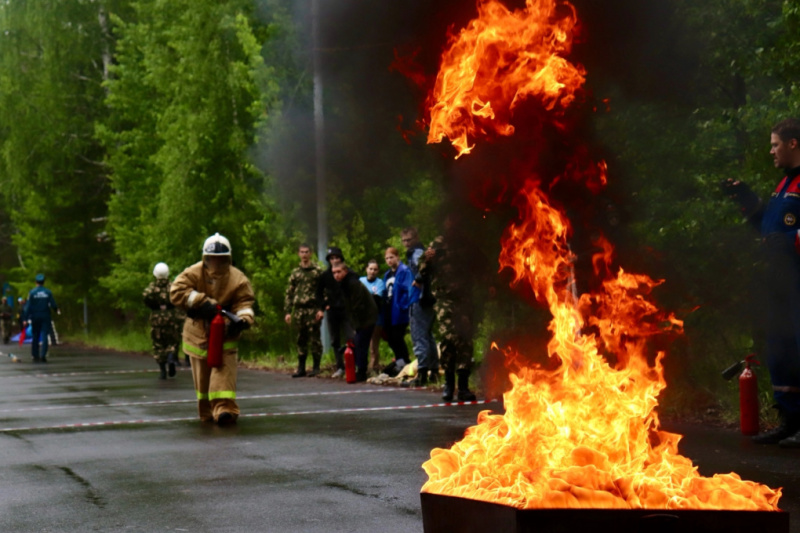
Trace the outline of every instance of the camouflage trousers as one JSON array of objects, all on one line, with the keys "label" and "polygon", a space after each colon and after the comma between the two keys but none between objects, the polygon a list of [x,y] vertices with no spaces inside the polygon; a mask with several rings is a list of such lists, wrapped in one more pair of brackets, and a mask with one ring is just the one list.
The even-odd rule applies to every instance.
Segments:
[{"label": "camouflage trousers", "polygon": [[12,322],[10,319],[0,320],[0,328],[2,331],[3,342],[7,344],[9,343],[12,332]]},{"label": "camouflage trousers", "polygon": [[[154,359],[159,363],[175,362],[178,360],[181,338],[177,335],[174,327],[170,326],[157,327],[153,326],[151,329],[151,337],[153,348]],[[172,358],[170,360],[170,354],[172,354]]]},{"label": "camouflage trousers", "polygon": [[320,330],[320,326],[321,322],[316,320],[317,309],[309,308],[295,309],[292,318],[292,322],[297,330],[297,348],[299,357],[307,357],[310,353],[314,359],[320,358],[322,353],[322,346]]},{"label": "camouflage trousers", "polygon": [[440,365],[446,371],[468,370],[472,368],[473,358],[473,342],[474,328],[470,305],[441,297],[437,294],[436,311],[437,326],[440,342]]}]

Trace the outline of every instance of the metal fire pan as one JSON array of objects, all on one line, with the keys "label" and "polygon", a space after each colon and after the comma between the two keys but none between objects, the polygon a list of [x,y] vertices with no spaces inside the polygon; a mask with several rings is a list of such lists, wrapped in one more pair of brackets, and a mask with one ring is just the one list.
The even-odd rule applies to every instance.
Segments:
[{"label": "metal fire pan", "polygon": [[424,533],[579,533],[586,530],[595,533],[750,533],[757,531],[772,533],[789,533],[789,512],[712,510],[624,510],[602,509],[535,509],[521,510],[500,504],[421,492]]}]

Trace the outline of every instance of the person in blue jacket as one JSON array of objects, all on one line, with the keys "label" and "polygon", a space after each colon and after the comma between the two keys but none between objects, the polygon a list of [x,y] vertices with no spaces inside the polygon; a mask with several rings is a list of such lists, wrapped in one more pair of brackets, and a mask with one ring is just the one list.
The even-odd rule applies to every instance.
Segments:
[{"label": "person in blue jacket", "polygon": [[723,187],[729,196],[738,202],[747,220],[760,231],[762,251],[766,265],[764,284],[767,306],[766,356],[773,389],[773,395],[782,422],[777,428],[753,437],[753,441],[760,444],[778,444],[783,447],[800,447],[800,177],[800,120],[788,119],[778,123],[771,131],[771,151],[775,167],[783,170],[785,175],[772,194],[769,202],[765,203],[744,183],[734,180],[723,181]]},{"label": "person in blue jacket", "polygon": [[[36,287],[30,291],[23,312],[23,328],[30,322],[32,330],[32,344],[31,351],[33,362],[47,363],[48,340],[51,317],[51,309],[61,314],[59,309],[50,290],[44,287],[45,278],[44,274],[37,274],[35,278]],[[40,340],[41,342],[41,355],[40,352]]]},{"label": "person in blue jacket", "polygon": [[385,261],[389,269],[383,276],[386,292],[383,321],[383,326],[387,336],[387,341],[395,356],[394,369],[398,372],[411,361],[405,339],[405,335],[408,328],[411,288],[413,281],[413,276],[410,269],[399,259],[399,251],[393,247],[388,247],[385,252]]}]

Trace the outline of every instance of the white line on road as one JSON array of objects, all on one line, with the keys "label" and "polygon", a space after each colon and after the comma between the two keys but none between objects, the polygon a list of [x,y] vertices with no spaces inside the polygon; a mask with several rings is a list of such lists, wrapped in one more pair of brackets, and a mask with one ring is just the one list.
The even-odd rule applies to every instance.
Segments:
[{"label": "white line on road", "polygon": [[[125,370],[103,371],[66,372],[41,373],[23,374],[28,376],[40,378],[55,378],[81,376],[102,375],[125,374],[153,373],[160,372],[159,370],[142,369],[140,370]],[[19,374],[12,375],[6,375],[0,376],[0,378],[11,378],[18,379],[22,376]]]},{"label": "white line on road", "polygon": [[[431,404],[395,406],[368,407],[282,412],[260,413],[242,414],[239,418],[249,418],[295,416],[327,414],[335,414],[421,409],[443,407],[456,407],[472,405],[482,405],[496,402],[499,400],[490,399],[471,402],[450,402]],[[186,421],[197,421],[197,417],[174,417],[176,418],[126,420],[91,422],[45,426],[35,426],[12,428],[0,428],[0,433],[8,433],[65,429],[78,429],[129,425],[146,424],[157,424]]]}]

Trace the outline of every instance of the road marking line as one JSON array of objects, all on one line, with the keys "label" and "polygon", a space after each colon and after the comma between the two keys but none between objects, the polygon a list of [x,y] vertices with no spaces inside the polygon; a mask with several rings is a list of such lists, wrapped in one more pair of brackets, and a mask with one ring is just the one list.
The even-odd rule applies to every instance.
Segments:
[{"label": "road marking line", "polygon": [[[196,398],[173,400],[127,402],[104,404],[62,405],[35,407],[27,407],[11,409],[0,409],[0,413],[7,413],[74,409],[97,408],[110,408],[136,406],[163,405],[186,403],[196,403]],[[349,391],[338,391],[272,394],[245,396],[239,396],[236,400],[283,398],[346,395],[408,391],[414,389],[403,389],[383,388],[381,389],[369,389]]]},{"label": "road marking line", "polygon": [[[239,418],[253,418],[295,416],[326,414],[336,414],[401,410],[410,410],[443,407],[456,407],[489,404],[500,401],[492,399],[490,400],[478,400],[471,402],[449,402],[433,404],[351,408],[282,412],[241,414]],[[197,421],[197,417],[178,417],[162,419],[144,419],[108,421],[62,424],[50,426],[35,426],[12,428],[0,428],[0,433],[7,433],[67,429],[75,429],[144,424],[159,424],[172,422]]]},{"label": "road marking line", "polygon": [[[142,370],[125,370],[103,371],[70,372],[41,373],[23,374],[31,377],[48,378],[73,377],[76,376],[102,375],[125,374],[152,373],[160,372],[160,370],[140,369]],[[21,374],[16,374],[14,375],[6,375],[0,376],[0,378],[13,378],[18,379]],[[177,369],[175,370],[189,371],[181,369]]]}]

